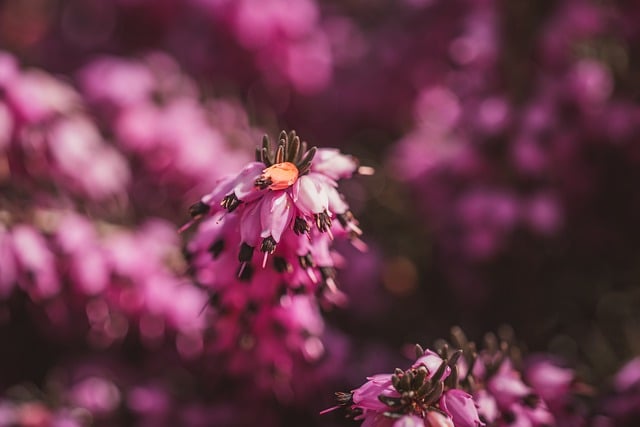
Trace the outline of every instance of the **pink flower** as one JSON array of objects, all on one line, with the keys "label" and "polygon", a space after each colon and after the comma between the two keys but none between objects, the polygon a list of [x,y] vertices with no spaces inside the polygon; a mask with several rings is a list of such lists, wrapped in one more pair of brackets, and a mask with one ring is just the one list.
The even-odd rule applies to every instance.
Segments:
[{"label": "pink flower", "polygon": [[453,420],[456,427],[475,427],[485,425],[484,423],[480,421],[476,405],[471,395],[461,390],[455,389],[446,391],[440,400],[440,404],[442,408]]},{"label": "pink flower", "polygon": [[438,411],[429,411],[424,419],[424,423],[425,427],[455,427],[455,426],[451,418],[450,418]]},{"label": "pink flower", "polygon": [[356,406],[362,409],[372,411],[383,412],[388,409],[387,405],[380,401],[378,397],[379,395],[394,397],[398,397],[401,395],[393,388],[391,381],[391,374],[379,374],[368,378],[367,382],[357,389],[353,390],[353,401]]},{"label": "pink flower", "polygon": [[509,369],[502,369],[502,366],[499,372],[489,380],[487,387],[489,391],[495,398],[501,407],[506,407],[532,393],[532,389],[523,383],[518,373]]},{"label": "pink flower", "polygon": [[13,251],[18,265],[24,276],[18,280],[19,285],[35,299],[48,298],[54,296],[59,292],[61,287],[60,278],[56,267],[54,254],[45,238],[31,226],[21,224],[13,228],[12,233],[12,241]]},{"label": "pink flower", "polygon": [[119,389],[109,379],[93,376],[82,380],[75,384],[69,393],[69,400],[76,406],[84,408],[93,413],[108,413],[114,411],[120,402],[121,399]]},{"label": "pink flower", "polygon": [[393,423],[393,427],[425,427],[425,422],[422,418],[415,415],[406,415],[398,419]]},{"label": "pink flower", "polygon": [[625,364],[614,377],[614,386],[617,392],[625,392],[630,391],[640,383],[640,357],[636,357]]},{"label": "pink flower", "polygon": [[3,255],[0,258],[0,296],[5,297],[9,295],[13,289],[18,273],[18,267],[12,247],[12,237],[10,232],[2,225],[0,225],[0,251]]},{"label": "pink flower", "polygon": [[474,393],[474,399],[477,404],[478,408],[478,412],[480,416],[489,423],[492,423],[499,417],[500,413],[497,403],[491,394],[489,394],[486,390],[482,389]]},{"label": "pink flower", "polygon": [[571,369],[563,368],[553,363],[551,360],[539,358],[531,363],[526,370],[526,378],[528,382],[545,401],[550,404],[553,402],[564,400],[569,392],[570,387],[575,377],[574,373]]},{"label": "pink flower", "polygon": [[[411,367],[416,368],[422,365],[426,367],[428,372],[427,377],[429,378],[433,377],[433,376],[443,363],[443,360],[438,354],[431,350],[425,350],[424,355],[417,359],[416,361]],[[448,365],[445,369],[441,379],[443,380],[449,376],[451,372],[451,369]]]},{"label": "pink flower", "polygon": [[[356,240],[361,233],[347,203],[338,191],[337,178],[350,176],[358,169],[355,160],[334,150],[323,161],[319,160],[320,170],[316,170],[315,156],[325,151],[307,147],[294,132],[287,134],[282,132],[277,147],[272,147],[266,137],[256,153],[256,161],[248,163],[239,173],[221,179],[210,192],[189,209],[194,222],[203,218],[195,235],[186,247],[195,280],[212,294],[212,313],[217,339],[211,345],[213,351],[229,358],[229,372],[240,375],[250,373],[261,386],[271,389],[281,387],[292,375],[298,360],[317,361],[326,351],[321,339],[324,329],[324,322],[319,312],[318,295],[323,303],[341,304],[345,297],[335,286],[335,268],[340,258],[332,250],[333,239],[346,237]],[[369,396],[368,386],[355,395],[366,406],[384,406],[375,392]],[[274,378],[273,366],[277,367],[277,378]]]},{"label": "pink flower", "polygon": [[[337,150],[319,150],[315,147],[310,148],[293,132],[288,134],[281,132],[276,149],[272,149],[266,136],[256,155],[256,161],[249,163],[239,174],[222,179],[214,189],[191,208],[190,213],[196,220],[206,214],[217,215],[222,209],[228,212],[223,216],[217,216],[217,222],[231,223],[240,218],[238,226],[240,240],[238,250],[238,259],[241,264],[241,275],[247,265],[252,263],[254,252],[257,248],[262,254],[262,268],[266,266],[268,257],[275,254],[283,239],[288,251],[295,253],[303,272],[315,283],[320,276],[333,291],[333,272],[322,267],[333,268],[334,263],[329,250],[329,241],[322,236],[327,234],[331,240],[336,234],[344,234],[353,239],[362,234],[347,204],[337,189],[338,185],[335,179],[351,176],[357,169],[357,162],[351,157],[340,154]],[[333,223],[336,218],[343,228],[337,231]]]}]

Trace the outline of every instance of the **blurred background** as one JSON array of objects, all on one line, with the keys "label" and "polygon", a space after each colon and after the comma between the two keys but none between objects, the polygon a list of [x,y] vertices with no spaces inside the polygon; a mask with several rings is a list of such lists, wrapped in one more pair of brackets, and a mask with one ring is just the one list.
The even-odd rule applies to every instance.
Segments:
[{"label": "blurred background", "polygon": [[[611,379],[624,364],[640,353],[640,67],[640,3],[629,0],[137,0],[1,0],[0,5],[0,343],[0,426],[161,426],[354,425],[339,414],[317,415],[333,403],[333,391],[357,388],[367,375],[406,366],[406,344],[429,345],[459,324],[473,340],[508,323],[530,353],[547,352],[558,356],[595,390],[592,412],[613,417],[618,425],[637,425],[637,404],[606,404],[611,397],[626,393],[624,403],[640,400],[640,374],[623,390]],[[344,261],[337,278],[350,303],[343,307],[321,307],[320,325],[300,327],[304,348],[287,351],[287,376],[277,366],[263,367],[252,352],[236,370],[226,363],[245,347],[216,348],[220,315],[201,315],[211,297],[192,278],[186,244],[192,234],[178,235],[176,229],[189,220],[188,209],[222,177],[242,169],[265,133],[275,137],[281,129],[293,129],[313,146],[340,148],[377,172],[340,183],[365,235],[366,253],[336,241]],[[275,339],[270,345],[289,348]]]}]

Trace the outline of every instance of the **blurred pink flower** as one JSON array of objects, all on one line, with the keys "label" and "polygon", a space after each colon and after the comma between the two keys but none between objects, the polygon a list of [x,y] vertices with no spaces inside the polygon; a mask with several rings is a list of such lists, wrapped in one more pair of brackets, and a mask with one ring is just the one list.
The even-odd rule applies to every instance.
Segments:
[{"label": "blurred pink flower", "polygon": [[477,409],[477,404],[471,395],[462,390],[454,389],[445,392],[442,397],[440,403],[442,408],[451,418],[456,427],[472,427],[483,426],[486,424],[480,421]]}]

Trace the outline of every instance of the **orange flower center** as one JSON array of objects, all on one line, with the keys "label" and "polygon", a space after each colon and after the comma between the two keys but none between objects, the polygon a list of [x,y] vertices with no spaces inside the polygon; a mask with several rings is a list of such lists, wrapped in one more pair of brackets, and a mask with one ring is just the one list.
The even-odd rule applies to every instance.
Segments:
[{"label": "orange flower center", "polygon": [[263,173],[261,179],[269,183],[268,188],[272,190],[282,190],[287,188],[294,184],[298,178],[299,172],[296,166],[290,162],[281,162],[273,165],[263,170]]}]

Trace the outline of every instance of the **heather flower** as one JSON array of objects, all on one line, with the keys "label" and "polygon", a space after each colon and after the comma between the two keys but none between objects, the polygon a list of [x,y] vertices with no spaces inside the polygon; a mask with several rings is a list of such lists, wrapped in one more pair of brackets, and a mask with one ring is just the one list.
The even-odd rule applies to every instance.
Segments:
[{"label": "heather flower", "polygon": [[38,322],[38,326],[61,338],[71,339],[76,333],[86,338],[90,347],[105,348],[124,339],[136,327],[144,344],[155,345],[162,342],[165,336],[174,336],[179,354],[188,360],[203,352],[202,335],[207,325],[207,317],[203,310],[207,302],[207,294],[181,275],[184,269],[177,237],[172,226],[159,220],[149,220],[134,231],[118,227],[112,224],[91,221],[82,215],[70,212],[35,210],[35,225],[17,223],[0,230],[0,246],[3,250],[0,265],[0,286],[3,301],[7,301],[16,293],[23,293],[46,314],[46,322]]},{"label": "heather flower", "polygon": [[48,188],[53,184],[58,191],[84,197],[90,200],[104,200],[114,196],[122,196],[129,184],[130,172],[125,158],[105,141],[91,117],[81,112],[84,106],[80,96],[71,86],[41,70],[33,69],[19,70],[15,64],[9,73],[6,69],[0,82],[0,91],[4,94],[0,99],[0,157],[7,157],[10,175],[21,178],[21,186],[34,181],[42,188]]},{"label": "heather flower", "polygon": [[28,225],[17,225],[11,229],[11,244],[13,251],[20,273],[17,281],[19,285],[24,291],[28,292],[33,299],[37,300],[52,297],[60,291],[61,285],[55,262],[55,258],[49,244],[43,236],[35,229]]},{"label": "heather flower", "polygon": [[[485,338],[485,348],[478,352],[475,343],[468,342],[461,329],[453,328],[452,333],[456,345],[462,348],[463,356],[459,360],[457,367],[462,378],[460,382],[467,393],[473,395],[475,406],[473,410],[461,393],[451,403],[455,402],[458,409],[466,409],[462,414],[467,415],[466,422],[470,423],[477,419],[490,425],[517,425],[539,427],[555,424],[555,419],[546,403],[535,390],[523,381],[521,370],[516,368],[516,356],[522,356],[514,342],[513,333],[509,328],[502,329],[500,341],[494,334],[487,334]],[[454,416],[454,425],[458,425]]]},{"label": "heather flower", "polygon": [[[438,341],[437,351],[423,349],[417,346],[417,361],[406,371],[398,369],[392,374],[382,374],[369,377],[366,383],[349,393],[337,393],[339,405],[323,412],[327,412],[342,407],[346,410],[347,416],[363,422],[367,426],[389,426],[416,423],[416,417],[426,426],[478,427],[487,425],[497,427],[516,426],[541,427],[556,425],[556,420],[546,402],[521,380],[521,372],[514,367],[514,356],[519,354],[507,330],[503,330],[504,341],[499,342],[495,336],[488,334],[486,341],[487,348],[478,353],[475,344],[468,342],[459,328],[453,328],[454,347],[442,340]],[[573,416],[571,422],[579,421],[580,417]]]},{"label": "heather flower", "polygon": [[265,75],[266,84],[281,88],[283,83],[287,83],[299,93],[310,94],[318,92],[326,87],[331,79],[333,71],[333,53],[330,47],[328,36],[319,21],[320,8],[315,0],[303,0],[293,3],[277,0],[258,1],[254,0],[242,0],[235,2],[205,2],[201,0],[192,0],[200,12],[212,16],[218,23],[222,23],[241,46],[247,49],[252,56],[258,70]]},{"label": "heather flower", "polygon": [[572,385],[575,380],[575,372],[571,369],[560,366],[552,360],[547,358],[539,357],[530,361],[525,371],[527,381],[548,404],[552,405],[556,403],[562,404],[569,393]]},{"label": "heather flower", "polygon": [[[274,254],[283,240],[286,265],[299,264],[301,268],[292,270],[293,274],[303,271],[314,284],[321,278],[328,288],[335,291],[332,271],[334,263],[328,247],[335,234],[346,234],[352,239],[357,239],[361,232],[343,196],[338,192],[336,179],[350,176],[359,169],[357,163],[352,157],[343,155],[336,151],[310,148],[293,131],[288,135],[282,131],[276,150],[272,149],[266,136],[256,154],[256,161],[249,164],[237,175],[222,179],[214,190],[191,207],[190,212],[195,220],[206,214],[216,216],[216,222],[239,222],[239,247],[237,251],[240,276],[252,261],[257,248],[262,254],[262,269],[266,266],[268,257]],[[334,219],[342,225],[341,232],[335,229]],[[319,162],[314,161],[315,154],[319,153]],[[369,169],[360,169],[367,174]],[[223,215],[219,214],[222,210],[227,212]]]},{"label": "heather flower", "polygon": [[316,363],[326,351],[321,339],[325,327],[318,304],[342,304],[345,297],[338,289],[335,279],[339,258],[331,249],[333,239],[345,237],[357,242],[361,232],[343,197],[338,191],[337,179],[349,177],[359,169],[356,160],[337,151],[310,148],[293,132],[287,135],[284,131],[275,150],[266,136],[256,154],[256,161],[248,164],[237,174],[221,179],[213,190],[190,208],[192,222],[200,221],[199,228],[185,249],[195,283],[211,293],[212,327],[217,337],[205,350],[225,359],[231,373],[238,376],[251,375],[253,382],[261,388],[274,390],[282,399],[287,393],[286,388],[300,360]]},{"label": "heather flower", "polygon": [[471,395],[462,390],[453,389],[444,393],[441,399],[441,404],[443,411],[451,417],[456,427],[474,427],[484,425],[484,423],[480,421],[476,403]]},{"label": "heather flower", "polygon": [[403,416],[399,418],[392,423],[393,427],[425,427],[425,421],[420,417],[413,415],[406,415],[408,416]]},{"label": "heather flower", "polygon": [[[339,404],[345,408],[348,415],[363,421],[362,426],[378,427],[397,426],[423,426],[428,427],[469,426],[473,427],[484,425],[478,418],[472,397],[461,390],[457,390],[457,360],[461,353],[455,352],[448,354],[444,352],[440,355],[430,350],[424,351],[417,345],[416,350],[418,358],[411,368],[405,371],[398,369],[392,374],[381,374],[370,377],[366,383],[349,393],[337,393]],[[328,410],[336,409],[340,406]]]},{"label": "heather flower", "polygon": [[604,397],[601,403],[602,411],[611,421],[613,425],[631,426],[636,425],[640,419],[640,410],[638,409],[640,404],[640,357],[635,357],[621,366],[611,379],[611,389]]},{"label": "heather flower", "polygon": [[632,359],[623,365],[616,374],[613,381],[615,390],[619,392],[626,392],[631,391],[640,386],[640,356]]},{"label": "heather flower", "polygon": [[491,377],[487,383],[487,389],[496,399],[499,405],[505,407],[509,407],[514,403],[521,400],[532,393],[532,389],[526,385],[521,379],[519,374],[511,367],[509,362],[503,362],[500,366],[498,371],[495,375]]},{"label": "heather flower", "polygon": [[451,418],[437,411],[429,411],[425,419],[424,418],[424,423],[425,427],[455,427],[455,426]]}]

